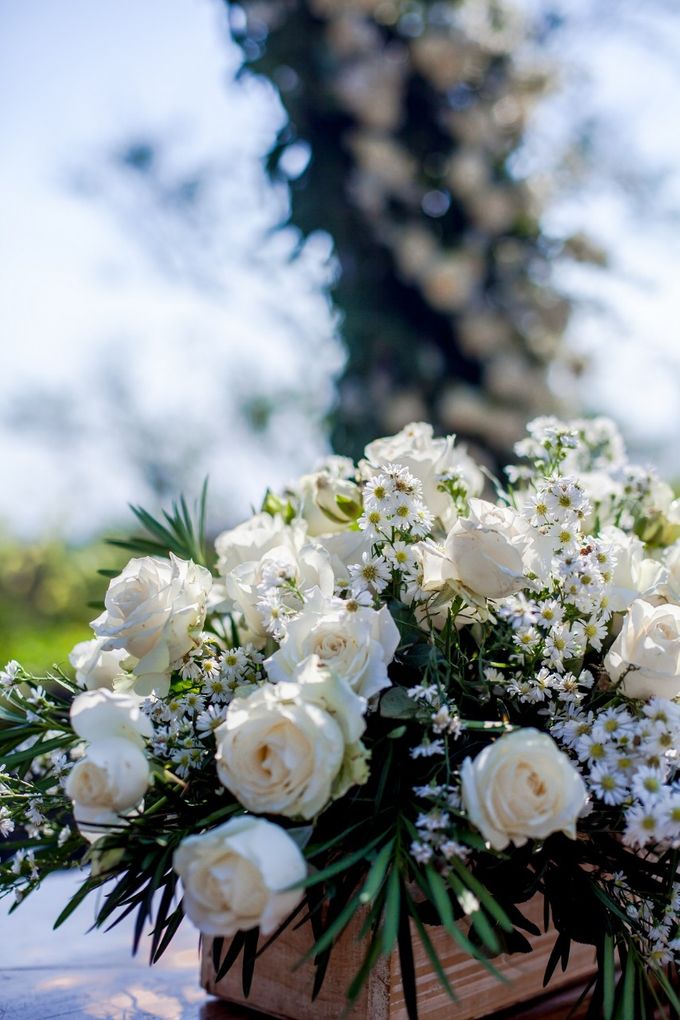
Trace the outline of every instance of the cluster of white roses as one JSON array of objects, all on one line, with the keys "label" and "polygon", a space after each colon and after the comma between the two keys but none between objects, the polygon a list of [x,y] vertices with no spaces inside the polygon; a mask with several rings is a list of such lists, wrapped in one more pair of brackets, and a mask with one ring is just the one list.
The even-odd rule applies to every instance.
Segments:
[{"label": "cluster of white roses", "polygon": [[[604,422],[560,424],[549,419],[535,423],[520,450],[533,464],[513,472],[513,488],[497,504],[482,498],[483,476],[465,452],[420,423],[370,445],[358,467],[335,457],[280,496],[267,495],[266,509],[216,539],[217,573],[175,556],[133,558],[109,586],[104,611],[92,624],[95,638],[76,647],[71,657],[81,689],[69,710],[75,748],[51,762],[73,804],[74,820],[92,841],[144,814],[144,801],[169,777],[191,797],[196,783],[235,815],[216,828],[191,833],[174,853],[174,867],[184,886],[184,910],[204,933],[226,935],[258,926],[271,932],[299,902],[306,864],[295,837],[295,823],[308,829],[331,804],[372,779],[374,734],[391,719],[406,721],[388,734],[411,785],[412,859],[446,874],[483,842],[490,853],[562,832],[571,838],[597,809],[614,825],[624,846],[659,853],[680,847],[680,604],[680,513],[668,490],[647,480],[635,485],[613,428]],[[644,936],[651,955],[676,951],[671,921],[666,935]],[[24,699],[21,669],[11,663],[0,676],[3,688]],[[48,698],[40,687],[32,691],[30,710],[36,720]],[[11,833],[12,817],[0,806],[0,833]],[[40,804],[31,807],[36,827]]]}]

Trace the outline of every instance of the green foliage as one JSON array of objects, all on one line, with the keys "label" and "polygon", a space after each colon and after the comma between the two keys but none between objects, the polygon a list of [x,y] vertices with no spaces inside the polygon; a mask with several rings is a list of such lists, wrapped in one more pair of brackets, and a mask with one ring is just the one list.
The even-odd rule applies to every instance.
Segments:
[{"label": "green foliage", "polygon": [[109,544],[141,556],[148,555],[167,556],[171,553],[179,558],[190,560],[205,566],[209,566],[209,557],[205,531],[208,482],[206,478],[192,515],[183,494],[173,504],[170,512],[162,511],[162,519],[156,518],[141,507],[132,505],[130,509],[146,534],[141,536],[134,535],[124,539],[108,539]]},{"label": "green foliage", "polygon": [[0,543],[0,666],[11,659],[17,659],[30,671],[42,672],[46,664],[66,664],[69,652],[76,643],[91,637],[86,621],[93,615],[88,605],[102,599],[107,583],[97,576],[97,568],[103,563],[119,569],[125,558],[108,550],[100,541],[76,548],[56,539],[26,545],[5,537]]}]

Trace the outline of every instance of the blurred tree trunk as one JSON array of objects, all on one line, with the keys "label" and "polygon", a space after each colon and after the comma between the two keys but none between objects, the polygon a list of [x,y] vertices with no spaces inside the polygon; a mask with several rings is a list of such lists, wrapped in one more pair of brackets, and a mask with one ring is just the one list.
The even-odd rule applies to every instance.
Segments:
[{"label": "blurred tree trunk", "polygon": [[230,0],[232,33],[244,50],[245,66],[267,76],[277,87],[290,120],[269,156],[270,175],[291,182],[291,221],[305,236],[318,229],[331,233],[342,270],[334,290],[348,356],[333,421],[332,438],[337,451],[357,456],[371,437],[396,430],[411,419],[429,419],[438,429],[458,432],[503,460],[527,419],[555,407],[546,379],[547,367],[557,357],[569,313],[569,303],[551,288],[549,263],[562,247],[542,234],[536,195],[531,183],[512,176],[512,159],[522,142],[528,113],[547,85],[546,72],[519,59],[530,32],[515,9],[487,0],[416,2],[401,0],[243,0],[237,5]]}]

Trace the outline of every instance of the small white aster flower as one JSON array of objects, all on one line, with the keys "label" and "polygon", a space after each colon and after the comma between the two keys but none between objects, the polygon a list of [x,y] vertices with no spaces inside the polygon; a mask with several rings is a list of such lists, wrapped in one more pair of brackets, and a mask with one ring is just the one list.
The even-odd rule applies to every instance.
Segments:
[{"label": "small white aster flower", "polygon": [[0,672],[0,687],[8,688],[12,686],[16,681],[21,668],[20,664],[15,660],[10,660]]},{"label": "small white aster flower", "polygon": [[649,843],[658,843],[663,834],[664,825],[660,812],[648,803],[637,803],[627,811],[625,816],[626,826],[623,836],[623,842],[627,845],[634,847],[642,847]]},{"label": "small white aster flower", "polygon": [[15,824],[10,815],[9,808],[2,806],[4,807],[0,807],[0,836],[5,837],[9,836],[15,830]]},{"label": "small white aster flower", "polygon": [[644,802],[655,801],[659,799],[665,789],[665,778],[663,770],[648,766],[643,766],[636,771],[632,778],[632,790],[635,796]]},{"label": "small white aster flower", "polygon": [[352,594],[363,591],[370,587],[381,593],[387,586],[391,578],[391,569],[382,556],[372,556],[367,552],[363,552],[361,563],[350,565],[349,569],[352,580]]},{"label": "small white aster flower", "polygon": [[210,736],[224,720],[225,716],[225,709],[216,705],[211,705],[199,715],[196,721],[196,729],[203,738]]},{"label": "small white aster flower", "polygon": [[628,795],[628,784],[625,776],[620,773],[615,766],[608,762],[599,762],[592,767],[590,774],[590,786],[594,794],[607,805],[615,805],[623,803]]}]

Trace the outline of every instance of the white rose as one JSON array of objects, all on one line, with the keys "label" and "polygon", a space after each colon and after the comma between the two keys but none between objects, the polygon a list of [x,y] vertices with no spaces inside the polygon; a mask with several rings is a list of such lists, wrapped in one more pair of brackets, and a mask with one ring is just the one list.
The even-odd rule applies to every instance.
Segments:
[{"label": "white rose", "polygon": [[141,699],[133,694],[126,694],[105,689],[84,692],[77,696],[72,703],[70,711],[71,724],[75,732],[86,741],[92,742],[113,738],[124,738],[140,747],[144,746],[144,739],[152,736],[152,725],[150,720],[141,710]]},{"label": "white rose", "polygon": [[623,680],[621,686],[623,693],[630,697],[644,699],[654,697],[672,699],[680,695],[680,606],[669,604],[654,606],[641,599],[636,599],[632,604],[625,618],[620,632],[605,659],[605,666],[611,678],[615,681]]},{"label": "white rose", "polygon": [[128,655],[122,648],[109,651],[104,650],[105,639],[99,638],[89,640],[78,643],[69,654],[69,660],[74,668],[76,681],[83,687],[89,690],[100,688],[112,688],[114,679],[123,672],[122,662]]},{"label": "white rose", "polygon": [[300,615],[288,624],[286,636],[280,647],[264,664],[272,681],[284,681],[294,679],[300,663],[310,655],[317,655],[321,665],[328,668],[361,696],[368,699],[390,684],[386,668],[392,660],[400,641],[399,631],[386,606],[377,611],[369,607],[361,607],[351,612],[347,610],[346,603],[339,600],[324,600],[318,593],[308,601]]},{"label": "white rose", "polygon": [[135,807],[142,799],[148,787],[150,779],[149,765],[144,754],[136,745],[121,737],[112,737],[92,744],[84,757],[77,761],[66,779],[65,789],[68,797],[79,806],[99,812],[120,812]]},{"label": "white rose", "polygon": [[106,650],[123,649],[136,660],[133,666],[136,679],[135,688],[140,695],[154,692],[163,697],[169,691],[169,673],[196,644],[205,619],[207,597],[212,587],[212,576],[208,570],[189,561],[184,561],[171,554],[169,561],[155,556],[131,559],[120,575],[111,581],[105,599],[105,610],[92,624],[95,634],[105,640],[103,646]]},{"label": "white rose", "polygon": [[396,435],[375,440],[365,448],[365,461],[360,464],[363,473],[369,476],[388,464],[395,463],[405,466],[422,483],[424,500],[429,510],[437,516],[447,520],[453,505],[450,496],[438,488],[441,477],[456,471],[460,473],[470,496],[477,496],[482,492],[484,485],[483,475],[471,457],[463,449],[454,447],[455,436],[434,439],[432,426],[426,423],[416,422],[406,426]]},{"label": "white rose", "polygon": [[325,470],[301,477],[293,490],[299,502],[299,513],[307,524],[308,535],[315,536],[346,531],[348,526],[361,513],[362,499],[360,490],[356,484],[346,479],[335,477]]},{"label": "white rose", "polygon": [[265,936],[276,930],[302,899],[303,891],[288,888],[306,877],[307,869],[305,859],[293,839],[280,827],[266,820],[244,815],[233,819],[210,831],[184,839],[174,854],[173,865],[182,882],[184,911],[198,929],[206,935],[231,936],[240,930],[248,930],[258,927]]},{"label": "white rose", "polygon": [[234,699],[229,705],[225,721],[215,732],[217,744],[217,769],[220,780],[249,811],[267,813],[310,819],[323,809],[331,798],[334,782],[341,769],[345,752],[345,742],[341,727],[328,711],[303,696],[299,684],[266,684],[245,698]]},{"label": "white rose", "polygon": [[[259,560],[239,564],[225,579],[225,589],[233,609],[242,615],[251,641],[260,647],[265,641],[267,636],[258,606],[267,579],[278,575],[289,580],[304,594],[317,587],[326,596],[332,595],[335,582],[329,554],[322,547],[309,543],[299,546],[291,531],[287,543],[267,550]],[[283,587],[279,590],[283,604],[299,610],[300,604],[296,595]]]},{"label": "white rose", "polygon": [[546,558],[541,536],[529,523],[512,509],[499,507],[482,500],[471,499],[469,517],[458,519],[449,532],[443,547],[427,542],[420,546],[423,564],[423,590],[438,591],[448,586],[463,593],[474,602],[480,599],[498,599],[506,597],[529,586],[529,572],[541,576],[546,568]]},{"label": "white rose", "polygon": [[215,547],[218,557],[217,570],[225,578],[241,564],[260,560],[267,551],[290,541],[295,548],[299,548],[305,543],[306,525],[301,521],[294,521],[291,525],[287,525],[279,514],[273,516],[265,512],[261,512],[232,529],[225,531],[218,536],[215,542]]},{"label": "white rose", "polygon": [[614,612],[625,612],[634,600],[639,597],[649,597],[657,592],[665,579],[666,572],[663,565],[652,559],[644,557],[645,548],[640,539],[623,531],[617,527],[611,525],[602,529],[601,536],[610,547],[614,561],[608,607]]},{"label": "white rose", "polygon": [[561,831],[572,838],[576,837],[576,821],[586,805],[587,796],[583,780],[567,756],[557,746],[551,737],[532,728],[525,728],[502,736],[479,753],[474,760],[466,758],[461,769],[463,803],[469,818],[496,851],[503,850],[511,841],[517,846],[522,846],[530,839],[543,839],[554,832]]}]

